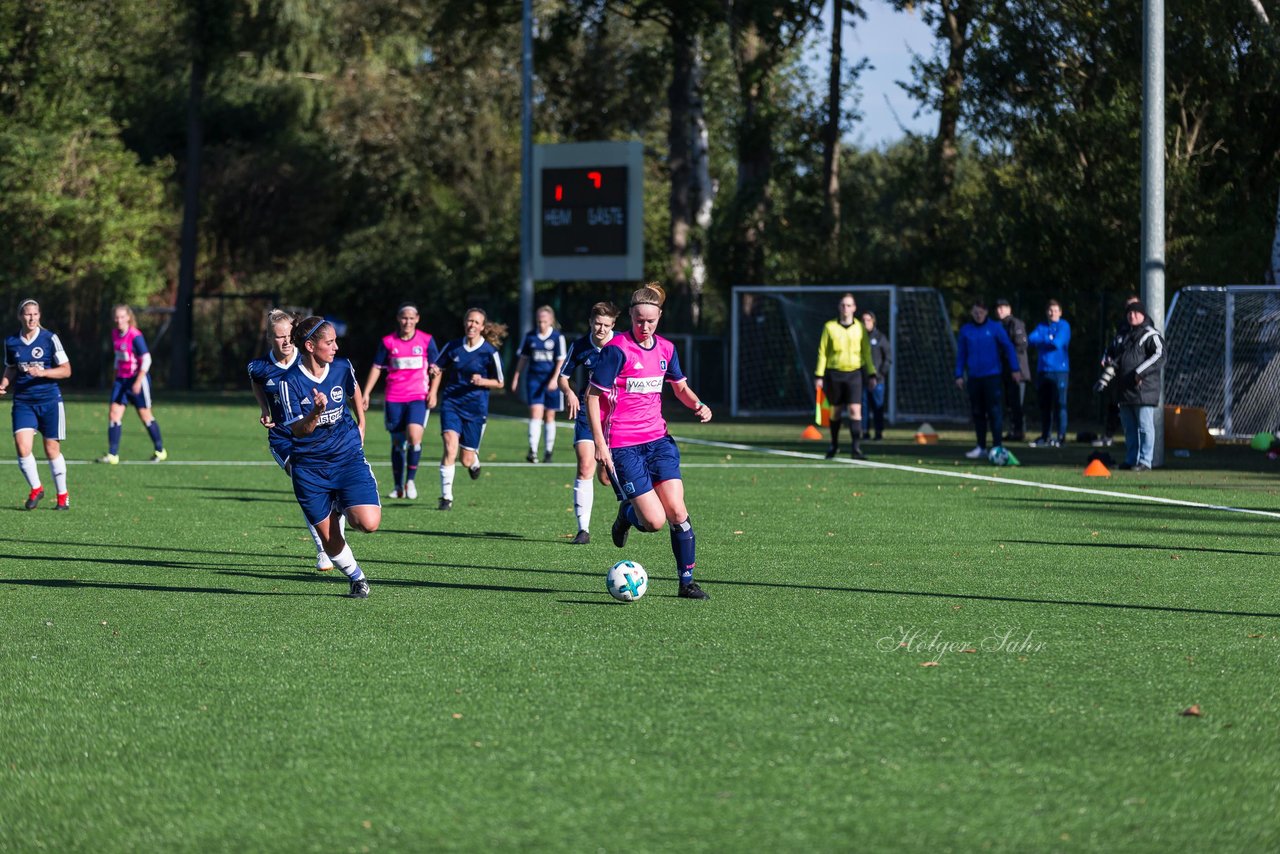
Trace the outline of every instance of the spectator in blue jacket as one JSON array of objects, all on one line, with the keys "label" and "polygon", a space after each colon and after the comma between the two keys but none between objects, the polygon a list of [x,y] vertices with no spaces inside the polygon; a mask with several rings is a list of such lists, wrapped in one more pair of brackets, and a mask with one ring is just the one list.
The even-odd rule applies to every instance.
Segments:
[{"label": "spectator in blue jacket", "polygon": [[1070,324],[1063,318],[1060,303],[1050,299],[1046,311],[1047,322],[1040,323],[1028,337],[1028,341],[1037,351],[1038,392],[1042,421],[1042,433],[1038,439],[1030,443],[1032,447],[1060,447],[1067,439],[1067,390],[1069,371],[1068,347],[1071,336]]},{"label": "spectator in blue jacket", "polygon": [[971,309],[972,322],[963,325],[958,335],[955,381],[959,388],[968,390],[974,419],[977,445],[964,456],[970,459],[979,459],[987,453],[986,435],[989,424],[994,446],[999,446],[1002,431],[1002,377],[1008,366],[1012,367],[1012,381],[1021,382],[1016,349],[999,321],[988,322],[988,312],[983,300],[974,300]]}]

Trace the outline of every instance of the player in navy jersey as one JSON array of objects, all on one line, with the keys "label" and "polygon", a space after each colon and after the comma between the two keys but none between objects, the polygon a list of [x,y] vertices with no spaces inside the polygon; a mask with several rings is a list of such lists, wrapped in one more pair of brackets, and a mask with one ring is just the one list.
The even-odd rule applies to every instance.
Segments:
[{"label": "player in navy jersey", "polygon": [[510,389],[514,394],[518,389],[522,375],[527,371],[525,382],[525,400],[529,407],[529,449],[526,459],[531,463],[538,461],[537,449],[539,434],[543,433],[544,445],[542,463],[551,462],[555,442],[556,414],[563,406],[558,378],[566,356],[565,337],[555,326],[555,315],[551,306],[542,306],[535,311],[536,328],[526,334],[521,345]]},{"label": "player in navy jersey", "polygon": [[13,391],[12,423],[19,466],[31,489],[24,508],[33,510],[45,495],[33,453],[34,433],[40,431],[56,490],[56,510],[69,510],[66,463],[59,446],[65,438],[65,411],[58,381],[71,376],[71,364],[57,335],[40,325],[40,308],[36,300],[27,299],[20,304],[18,312],[22,331],[5,339],[5,371],[0,381],[0,396]]},{"label": "player in navy jersey", "polygon": [[[284,426],[285,416],[281,407],[279,386],[285,374],[297,361],[297,352],[291,340],[295,317],[281,309],[273,309],[268,315],[271,345],[266,355],[249,363],[248,371],[253,391],[260,408],[260,422],[268,431],[268,444],[273,457],[285,472],[289,474],[289,460],[292,450],[292,430]],[[314,526],[306,522],[308,531],[312,538],[316,549],[316,570],[328,571],[333,569],[333,563],[325,551],[323,542]],[[345,533],[345,516],[339,516],[340,532]]]},{"label": "player in navy jersey", "polygon": [[455,466],[461,448],[462,461],[473,481],[481,475],[478,451],[486,424],[490,391],[504,387],[499,347],[506,334],[505,325],[490,323],[483,309],[471,308],[464,315],[464,337],[448,342],[440,352],[439,372],[433,374],[427,406],[438,411],[441,428],[443,452],[440,468],[441,492],[438,509],[447,511],[452,509]]},{"label": "player in navy jersey", "polygon": [[301,320],[293,327],[292,342],[298,353],[297,362],[286,372],[279,386],[283,425],[291,430],[293,439],[288,464],[296,497],[310,525],[314,525],[331,560],[350,581],[350,598],[367,598],[370,589],[366,577],[356,561],[339,522],[345,514],[349,525],[368,534],[378,530],[382,516],[376,480],[363,452],[364,416],[362,393],[349,360],[337,358],[338,347],[334,325],[315,315]]},{"label": "player in navy jersey", "polygon": [[[613,338],[615,322],[621,310],[611,302],[599,302],[592,307],[589,323],[590,333],[579,338],[570,345],[559,378],[560,388],[565,400],[568,417],[574,420],[574,446],[577,459],[577,474],[573,490],[573,501],[578,530],[571,542],[575,544],[587,544],[590,540],[589,528],[593,502],[593,479],[598,469],[603,483],[606,477],[604,469],[596,466],[594,441],[586,407],[581,404],[590,387],[590,373],[599,359],[601,349]],[[571,387],[571,375],[580,368],[584,370],[584,377],[577,395]]]},{"label": "player in navy jersey", "polygon": [[671,342],[655,334],[666,292],[654,282],[633,292],[630,309],[631,330],[615,336],[604,346],[591,377],[588,408],[598,463],[608,471],[621,505],[611,533],[616,547],[624,547],[631,527],[646,533],[660,530],[664,522],[669,523],[671,544],[679,576],[679,597],[700,600],[710,598],[693,580],[695,561],[695,535],[685,503],[679,452],[662,416],[662,391],[669,383],[676,398],[705,423],[712,418],[711,410],[688,386]]}]

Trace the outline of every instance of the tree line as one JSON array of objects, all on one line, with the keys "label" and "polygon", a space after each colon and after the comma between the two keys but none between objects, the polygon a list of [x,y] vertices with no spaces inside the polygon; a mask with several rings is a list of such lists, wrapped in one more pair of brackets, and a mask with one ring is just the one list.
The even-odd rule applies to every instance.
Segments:
[{"label": "tree line", "polygon": [[[468,304],[482,304],[517,329],[530,324],[517,316],[520,158],[520,2],[455,0],[0,0],[0,292],[10,309],[33,293],[72,347],[100,353],[113,302],[163,306],[207,296],[271,294],[287,304],[313,306],[349,322],[352,343],[373,342],[404,298],[419,301],[427,330],[452,337]],[[1142,0],[1041,3],[1021,0],[885,0],[900,14],[920,15],[937,37],[902,85],[939,119],[934,129],[879,148],[850,145],[860,114],[842,108],[867,63],[841,51],[840,35],[865,17],[862,2],[782,0],[537,0],[535,141],[642,139],[646,153],[646,276],[666,282],[673,293],[666,328],[720,334],[726,329],[732,284],[894,283],[938,286],[958,319],[971,298],[1006,296],[1029,321],[1055,296],[1077,330],[1077,357],[1090,362],[1115,324],[1123,297],[1138,288]],[[1168,285],[1267,281],[1280,181],[1280,48],[1262,0],[1182,0],[1167,5]],[[622,296],[627,283],[539,283],[538,301],[555,304],[569,326],[600,296]],[[828,59],[821,66],[805,60],[816,49]],[[210,382],[199,371],[176,384]]]}]

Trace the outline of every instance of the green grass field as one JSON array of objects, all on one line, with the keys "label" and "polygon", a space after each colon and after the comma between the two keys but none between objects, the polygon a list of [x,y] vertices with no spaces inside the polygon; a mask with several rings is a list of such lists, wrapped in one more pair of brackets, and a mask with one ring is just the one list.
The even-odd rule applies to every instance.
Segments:
[{"label": "green grass field", "polygon": [[[624,552],[609,543],[612,495],[597,487],[592,545],[572,547],[570,433],[563,431],[554,466],[488,465],[478,483],[460,477],[453,513],[436,512],[438,434],[429,427],[418,502],[386,502],[381,531],[351,539],[373,588],[368,601],[349,601],[338,573],[320,574],[287,479],[269,460],[254,408],[230,397],[157,406],[172,458],[165,465],[71,466],[72,513],[20,510],[27,489],[14,465],[7,466],[0,505],[0,728],[0,851],[837,850],[1276,850],[1280,845],[1278,518],[1143,501],[1153,496],[1280,513],[1276,464],[1244,448],[1223,447],[1142,476],[1083,479],[1084,448],[1018,452],[1025,466],[1006,470],[956,459],[972,440],[961,430],[928,449],[898,440],[868,447],[874,460],[928,471],[870,467],[711,445],[683,444],[687,495],[698,538],[698,576],[711,601],[678,601],[668,535],[634,535]],[[811,454],[824,446],[797,441],[801,425],[677,421],[673,434]],[[67,458],[86,461],[104,450],[105,404],[72,402]],[[606,568],[625,555],[649,568],[652,588],[640,603],[616,605],[603,590]],[[523,460],[524,423],[493,420],[481,456],[489,464]],[[387,491],[387,443],[377,412],[371,414],[370,457]],[[950,477],[965,473],[1127,493],[1133,498]],[[126,422],[124,460],[144,460],[150,448],[136,419]]]}]

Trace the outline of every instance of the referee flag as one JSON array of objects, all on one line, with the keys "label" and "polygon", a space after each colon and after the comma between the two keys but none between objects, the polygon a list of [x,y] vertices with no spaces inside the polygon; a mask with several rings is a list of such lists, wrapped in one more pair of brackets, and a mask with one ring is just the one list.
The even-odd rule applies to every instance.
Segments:
[{"label": "referee flag", "polygon": [[826,400],[824,390],[820,388],[816,389],[814,417],[813,422],[819,426],[826,427],[830,424],[830,415],[829,410],[826,406]]}]

